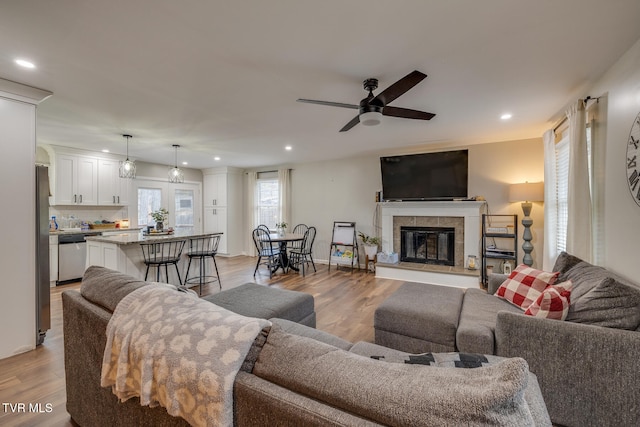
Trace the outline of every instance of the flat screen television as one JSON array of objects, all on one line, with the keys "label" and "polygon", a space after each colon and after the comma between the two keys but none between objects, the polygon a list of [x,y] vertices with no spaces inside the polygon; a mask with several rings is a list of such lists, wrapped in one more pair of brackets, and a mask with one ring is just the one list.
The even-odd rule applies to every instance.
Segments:
[{"label": "flat screen television", "polygon": [[450,200],[468,197],[468,150],[453,151],[397,156],[381,157],[382,191],[383,200],[400,201],[443,200]]}]

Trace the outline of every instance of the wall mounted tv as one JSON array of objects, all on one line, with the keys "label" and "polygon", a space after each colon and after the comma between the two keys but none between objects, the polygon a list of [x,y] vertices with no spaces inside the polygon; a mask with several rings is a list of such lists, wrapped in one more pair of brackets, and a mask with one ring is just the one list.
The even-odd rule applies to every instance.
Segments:
[{"label": "wall mounted tv", "polygon": [[412,155],[380,157],[383,189],[382,194],[383,200],[408,201],[431,200],[448,200],[464,198],[468,198],[468,150],[428,153]]}]

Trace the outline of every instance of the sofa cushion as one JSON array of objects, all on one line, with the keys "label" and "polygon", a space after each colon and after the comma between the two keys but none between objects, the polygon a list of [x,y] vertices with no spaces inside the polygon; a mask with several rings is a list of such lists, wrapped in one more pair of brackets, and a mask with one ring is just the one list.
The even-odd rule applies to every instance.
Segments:
[{"label": "sofa cushion", "polygon": [[640,325],[640,289],[619,282],[609,276],[598,283],[571,305],[566,320],[574,322],[628,330],[636,330]]},{"label": "sofa cushion", "polygon": [[571,282],[567,281],[556,285],[549,286],[545,289],[534,303],[525,311],[525,315],[558,320],[564,320],[567,316],[569,310],[571,287]]},{"label": "sofa cushion", "polygon": [[456,334],[456,346],[458,351],[473,353],[490,354],[494,354],[495,350],[494,335],[498,311],[505,310],[522,314],[522,310],[504,300],[493,295],[487,294],[481,290],[477,289],[467,289],[464,296],[459,324]]},{"label": "sofa cushion", "polygon": [[533,425],[533,417],[524,396],[528,378],[528,366],[522,358],[509,359],[492,366],[468,370],[399,364],[391,364],[356,355],[306,337],[287,334],[274,325],[252,373],[260,377],[301,394],[384,424],[422,426],[447,425]]},{"label": "sofa cushion", "polygon": [[511,273],[509,277],[498,289],[495,295],[508,301],[524,310],[525,310],[537,299],[547,286],[554,284],[559,273],[555,272],[546,272],[532,268],[522,263]]},{"label": "sofa cushion", "polygon": [[80,291],[82,296],[86,299],[112,312],[118,304],[126,295],[139,288],[150,284],[150,282],[146,282],[135,278],[129,275],[103,267],[95,266],[90,266],[85,272],[82,281]]}]

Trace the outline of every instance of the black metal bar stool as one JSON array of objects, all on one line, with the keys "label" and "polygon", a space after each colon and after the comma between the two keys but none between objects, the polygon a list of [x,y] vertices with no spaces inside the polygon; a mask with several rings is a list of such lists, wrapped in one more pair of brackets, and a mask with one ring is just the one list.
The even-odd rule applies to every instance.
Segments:
[{"label": "black metal bar stool", "polygon": [[[215,259],[221,235],[211,235],[189,239],[189,247],[187,253],[189,260],[185,280],[185,285],[199,285],[199,294],[202,294],[202,285],[218,281],[221,290],[222,288],[216,261]],[[189,278],[189,273],[192,261],[194,258],[199,261],[199,273],[197,277]],[[206,274],[206,258],[212,258],[216,274],[215,276]]]},{"label": "black metal bar stool", "polygon": [[156,267],[156,281],[159,282],[161,274],[160,275],[161,268],[164,264],[165,270],[166,282],[169,283],[168,264],[174,264],[180,286],[182,283],[177,263],[179,263],[186,240],[180,240],[178,241],[168,241],[162,242],[140,243],[142,249],[144,258],[144,262],[147,266],[145,276],[145,282],[148,276],[150,267]]}]

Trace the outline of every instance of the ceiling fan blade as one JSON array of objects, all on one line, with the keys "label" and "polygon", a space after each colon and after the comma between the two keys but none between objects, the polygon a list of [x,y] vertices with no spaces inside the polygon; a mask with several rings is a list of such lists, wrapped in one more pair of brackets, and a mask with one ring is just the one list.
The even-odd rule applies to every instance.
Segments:
[{"label": "ceiling fan blade", "polygon": [[427,75],[417,70],[410,73],[393,84],[377,95],[370,103],[376,104],[376,101],[381,101],[382,105],[384,106],[390,103],[408,91],[428,76]]},{"label": "ceiling fan blade", "polygon": [[425,112],[409,109],[390,106],[387,106],[383,108],[382,114],[385,116],[388,116],[404,118],[424,120],[431,120],[436,115],[432,113]]},{"label": "ceiling fan blade", "polygon": [[341,103],[324,101],[305,99],[297,99],[297,102],[309,103],[314,104],[322,105],[339,107],[353,109],[359,109],[359,105]]},{"label": "ceiling fan blade", "polygon": [[341,129],[340,128],[340,132],[344,132],[349,130],[359,123],[360,122],[359,117],[359,115],[355,117]]}]

